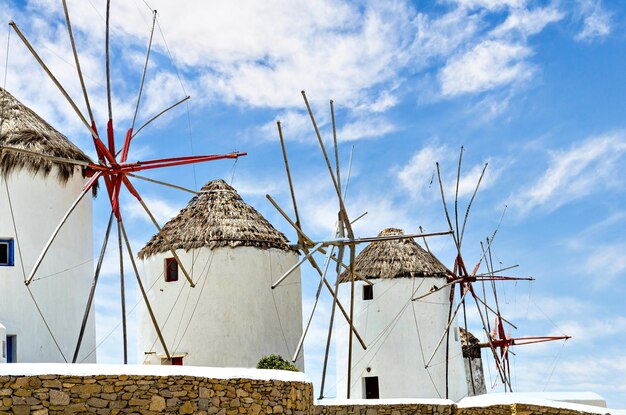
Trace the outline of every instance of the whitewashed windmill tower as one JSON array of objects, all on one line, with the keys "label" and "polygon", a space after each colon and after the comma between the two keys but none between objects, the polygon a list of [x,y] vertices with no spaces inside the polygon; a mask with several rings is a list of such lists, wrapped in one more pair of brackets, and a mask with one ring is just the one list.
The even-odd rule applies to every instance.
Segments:
[{"label": "whitewashed windmill tower", "polygon": [[[32,152],[54,157],[90,162],[89,158],[67,139],[31,110],[15,99],[11,94],[0,88],[0,322],[5,328],[4,340],[6,362],[63,362],[72,358],[87,301],[93,273],[92,200],[88,197],[84,198],[64,225],[41,265],[36,279],[27,287],[24,282],[51,234],[68,208],[81,192],[85,182],[82,167],[72,166],[28,153]],[[95,362],[95,353],[89,354],[95,347],[94,313],[90,313],[83,339],[83,348],[78,361]],[[3,146],[27,151],[2,151]]]},{"label": "whitewashed windmill tower", "polygon": [[[244,201],[231,186],[222,180],[215,180],[206,184],[180,213],[163,226],[162,230],[186,268],[190,271],[195,287],[191,287],[183,276],[162,237],[155,235],[138,254],[142,264],[144,285],[150,287],[149,298],[174,364],[223,367],[254,367],[264,355],[277,354],[286,358],[292,355],[302,332],[301,284],[299,271],[293,272],[285,283],[275,290],[271,289],[273,278],[285,272],[298,261],[297,251],[291,249],[285,236],[274,228],[262,215]],[[140,361],[153,364],[169,363],[157,339],[157,334],[147,312],[139,315],[138,351]],[[304,364],[301,356],[296,365],[302,370]]]},{"label": "whitewashed windmill tower", "polygon": [[[411,301],[416,297],[427,293],[434,287],[442,287],[446,282],[448,271],[433,255],[423,249],[412,239],[371,242],[355,259],[355,272],[371,281],[373,286],[361,281],[355,282],[355,327],[364,338],[368,348],[364,350],[355,344],[352,351],[352,367],[351,398],[442,398],[446,396],[446,382],[448,389],[448,398],[457,401],[468,394],[459,330],[454,319],[450,327],[450,344],[448,361],[448,377],[446,381],[446,347],[436,347],[448,324],[450,286],[442,289],[420,301]],[[346,390],[348,326],[342,323],[335,337],[337,370],[337,391]],[[340,275],[340,296],[344,301],[349,301],[350,285],[350,275],[346,272]],[[390,228],[382,231],[378,236],[401,235],[401,229]],[[434,352],[434,356],[427,368],[427,361]]]}]

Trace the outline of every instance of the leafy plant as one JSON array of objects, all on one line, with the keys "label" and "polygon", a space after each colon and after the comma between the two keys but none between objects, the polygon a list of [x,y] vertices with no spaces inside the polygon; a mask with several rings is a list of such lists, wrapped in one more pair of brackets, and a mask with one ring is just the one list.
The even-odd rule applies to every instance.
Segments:
[{"label": "leafy plant", "polygon": [[271,354],[261,358],[257,365],[257,369],[272,369],[294,371],[300,371],[296,366],[282,358],[280,355]]}]

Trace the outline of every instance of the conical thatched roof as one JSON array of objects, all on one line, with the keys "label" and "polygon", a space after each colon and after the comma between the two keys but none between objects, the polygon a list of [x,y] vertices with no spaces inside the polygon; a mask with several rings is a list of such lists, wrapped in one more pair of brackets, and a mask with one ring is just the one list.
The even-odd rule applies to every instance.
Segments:
[{"label": "conical thatched roof", "polygon": [[480,343],[479,339],[475,337],[472,333],[460,327],[460,333],[463,355],[465,359],[469,357],[474,358],[481,358],[481,351],[479,343]]},{"label": "conical thatched roof", "polygon": [[[384,279],[408,277],[447,277],[447,269],[433,255],[426,251],[412,239],[404,239],[400,240],[376,241],[369,244],[355,259],[355,272],[369,279]],[[390,228],[380,231],[379,236],[391,235],[403,235],[403,230],[394,228]],[[346,271],[340,275],[340,282],[350,281],[350,272]]]},{"label": "conical thatched roof", "polygon": [[[286,251],[290,249],[285,235],[278,231],[257,211],[252,207],[244,202],[236,190],[221,179],[208,182],[200,191],[198,195],[193,197],[187,206],[176,216],[163,226],[163,233],[172,244],[175,249],[189,250],[195,248],[206,247],[212,249],[219,247],[229,247],[250,246],[263,249],[276,248]],[[139,258],[144,258],[157,253],[168,251],[168,247],[164,240],[161,236],[155,235],[138,254]]]},{"label": "conical thatched roof", "polygon": [[[56,130],[34,112],[19,101],[4,89],[0,87],[0,146],[9,146],[48,155],[90,162],[89,158],[67,138]],[[52,170],[53,166],[57,167],[57,177],[63,184],[72,176],[75,170],[73,165],[64,164],[51,161],[39,157],[8,151],[0,151],[0,175],[8,175],[16,169],[26,169],[34,174],[41,173],[46,177]]]}]

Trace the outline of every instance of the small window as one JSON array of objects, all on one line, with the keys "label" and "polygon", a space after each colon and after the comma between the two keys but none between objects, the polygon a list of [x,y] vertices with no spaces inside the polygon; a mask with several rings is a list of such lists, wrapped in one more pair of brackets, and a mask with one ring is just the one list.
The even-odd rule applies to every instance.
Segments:
[{"label": "small window", "polygon": [[178,281],[178,264],[175,258],[171,257],[172,258],[166,258],[165,263],[165,281],[167,282],[171,282]]},{"label": "small window", "polygon": [[371,285],[367,284],[363,286],[363,300],[372,300],[373,298],[373,285]]},{"label": "small window", "polygon": [[14,266],[14,243],[13,239],[0,239],[0,266]]},{"label": "small window", "polygon": [[364,378],[365,388],[365,399],[379,399],[379,387],[378,376]]}]

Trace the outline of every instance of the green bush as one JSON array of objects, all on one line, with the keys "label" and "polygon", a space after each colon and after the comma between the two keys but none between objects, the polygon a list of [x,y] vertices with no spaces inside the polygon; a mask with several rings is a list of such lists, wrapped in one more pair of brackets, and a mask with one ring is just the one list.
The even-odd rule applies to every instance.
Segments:
[{"label": "green bush", "polygon": [[272,354],[261,358],[257,365],[257,369],[273,369],[293,371],[300,371],[296,366],[282,358],[281,356]]}]

